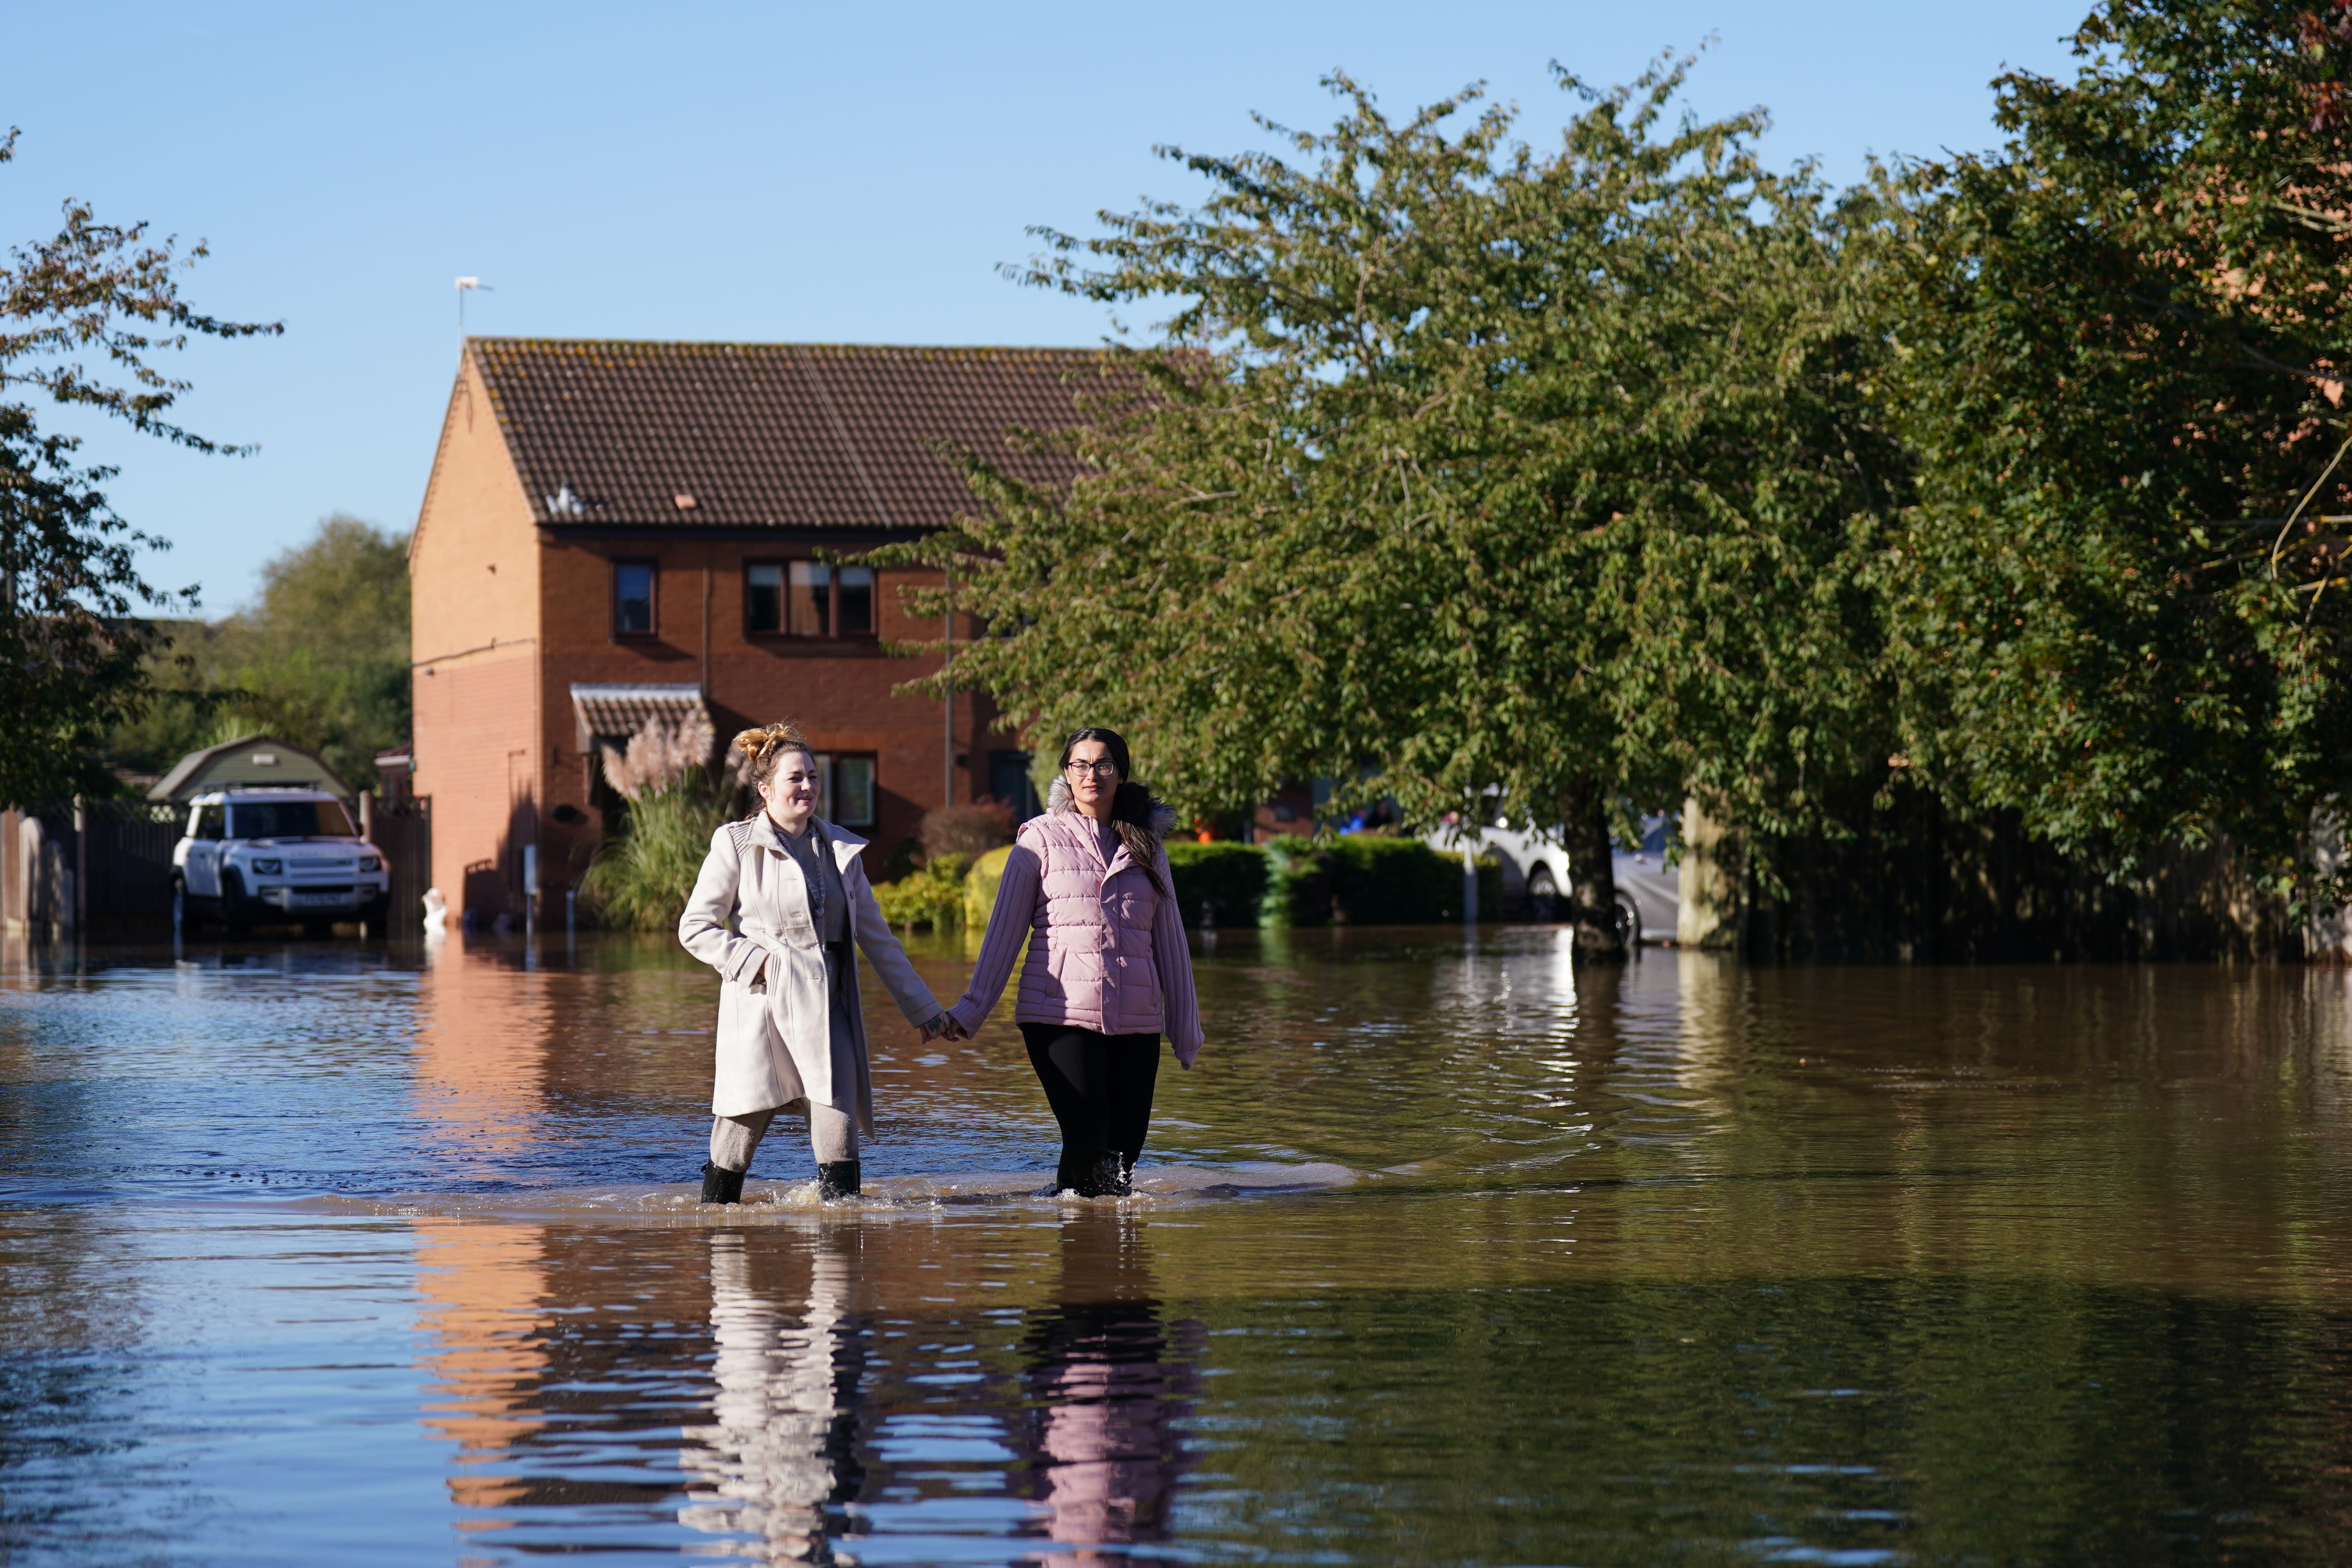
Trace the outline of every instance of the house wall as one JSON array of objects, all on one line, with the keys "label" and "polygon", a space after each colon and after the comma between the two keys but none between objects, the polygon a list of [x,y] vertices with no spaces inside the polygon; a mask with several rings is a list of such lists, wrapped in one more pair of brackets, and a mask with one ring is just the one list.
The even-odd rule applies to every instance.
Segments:
[{"label": "house wall", "polygon": [[[757,637],[745,630],[746,562],[806,559],[818,548],[853,550],[872,544],[871,536],[782,531],[753,536],[697,537],[656,530],[582,533],[548,530],[542,542],[542,741],[548,763],[541,833],[541,888],[551,891],[574,883],[603,833],[593,759],[581,754],[569,688],[574,682],[641,682],[703,685],[723,745],[738,730],[786,718],[798,722],[820,750],[876,757],[877,822],[858,830],[872,841],[867,869],[877,876],[891,848],[918,832],[921,816],[948,798],[967,803],[987,791],[989,752],[1012,743],[988,732],[995,710],[970,693],[955,702],[955,767],[951,788],[942,777],[946,743],[940,703],[927,697],[893,695],[891,688],[937,669],[937,658],[891,658],[883,644],[935,639],[940,624],[909,618],[897,602],[900,586],[937,582],[936,574],[884,569],[877,575],[878,637],[859,639]],[[656,564],[656,635],[617,638],[612,628],[613,571],[624,558]],[[967,617],[957,630],[960,642],[973,633]]]},{"label": "house wall", "polygon": [[[937,668],[937,658],[891,658],[883,645],[935,638],[939,623],[911,619],[898,603],[900,586],[938,581],[933,574],[884,570],[877,580],[878,637],[861,639],[776,638],[746,632],[745,563],[806,558],[818,549],[856,550],[876,542],[872,533],[797,530],[722,534],[682,523],[630,530],[541,526],[471,363],[457,376],[411,550],[415,793],[433,797],[433,881],[462,919],[520,915],[522,847],[537,845],[541,909],[575,885],[604,834],[607,795],[598,789],[593,758],[582,753],[569,689],[573,683],[658,683],[702,686],[724,743],[739,729],[790,717],[824,751],[874,755],[877,795],[867,867],[871,874],[943,799],[967,803],[988,793],[991,751],[1013,749],[986,699],[961,693],[954,702],[952,752],[936,699],[893,695],[892,688]],[[648,638],[614,637],[612,568],[617,559],[652,560],[657,568],[656,635]],[[960,645],[975,635],[967,616],[956,629]]]},{"label": "house wall", "polygon": [[531,507],[497,426],[479,374],[466,363],[455,384],[434,468],[411,547],[415,792],[434,796],[433,879],[455,910],[487,920],[519,909],[520,850],[537,831],[546,753],[540,739],[539,622],[541,545]]}]

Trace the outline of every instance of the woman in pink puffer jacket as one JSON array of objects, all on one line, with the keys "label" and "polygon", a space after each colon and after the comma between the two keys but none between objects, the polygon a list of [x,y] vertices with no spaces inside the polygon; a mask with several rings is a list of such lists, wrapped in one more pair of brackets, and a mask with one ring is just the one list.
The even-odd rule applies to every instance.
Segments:
[{"label": "woman in pink puffer jacket", "polygon": [[1191,1068],[1202,1041],[1189,955],[1162,839],[1175,815],[1129,779],[1129,755],[1123,739],[1109,730],[1087,727],[1069,738],[1045,812],[1024,825],[1007,863],[969,991],[946,1015],[961,1034],[974,1033],[998,1001],[1024,938],[1029,943],[1013,1015],[1064,1138],[1056,1186],[1086,1196],[1125,1195],[1148,1131],[1160,1033],[1167,1032],[1181,1067]]}]

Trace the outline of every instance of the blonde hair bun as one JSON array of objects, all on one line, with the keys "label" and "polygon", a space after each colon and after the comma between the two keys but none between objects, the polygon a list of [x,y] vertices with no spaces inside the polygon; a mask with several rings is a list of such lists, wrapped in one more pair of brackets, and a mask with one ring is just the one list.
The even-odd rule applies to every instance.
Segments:
[{"label": "blonde hair bun", "polygon": [[787,721],[741,731],[733,739],[732,747],[743,752],[755,763],[773,749],[778,748],[813,752],[805,735],[796,724]]},{"label": "blonde hair bun", "polygon": [[800,727],[788,721],[740,731],[731,742],[730,751],[741,753],[736,764],[740,780],[757,788],[764,789],[784,754],[797,751],[814,757],[815,752]]}]

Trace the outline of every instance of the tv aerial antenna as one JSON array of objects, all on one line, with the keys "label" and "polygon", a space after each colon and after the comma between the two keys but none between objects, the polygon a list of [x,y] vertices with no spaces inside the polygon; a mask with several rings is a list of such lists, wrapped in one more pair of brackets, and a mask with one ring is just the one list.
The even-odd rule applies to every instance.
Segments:
[{"label": "tv aerial antenna", "polygon": [[458,320],[461,343],[466,336],[466,301],[467,294],[473,291],[495,291],[491,287],[483,283],[477,276],[460,276],[456,279],[454,285],[457,293]]}]

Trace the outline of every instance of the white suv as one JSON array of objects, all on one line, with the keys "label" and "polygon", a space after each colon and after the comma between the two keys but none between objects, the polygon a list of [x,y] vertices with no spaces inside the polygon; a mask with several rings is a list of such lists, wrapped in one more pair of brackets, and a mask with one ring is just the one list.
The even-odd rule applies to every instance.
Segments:
[{"label": "white suv", "polygon": [[189,924],[212,917],[235,929],[258,921],[297,921],[317,931],[339,920],[382,921],[388,907],[388,876],[381,853],[357,835],[340,799],[322,792],[300,789],[239,788],[197,795],[173,858],[172,889]]}]

